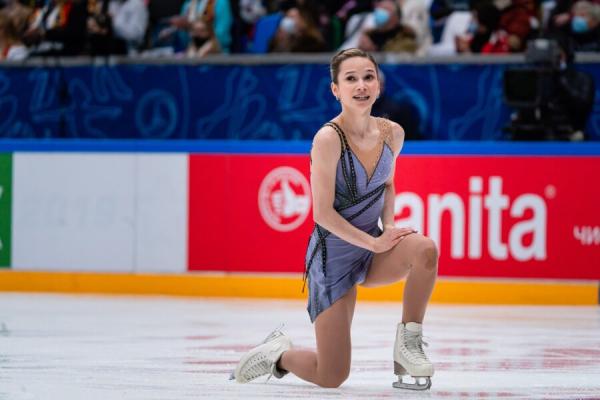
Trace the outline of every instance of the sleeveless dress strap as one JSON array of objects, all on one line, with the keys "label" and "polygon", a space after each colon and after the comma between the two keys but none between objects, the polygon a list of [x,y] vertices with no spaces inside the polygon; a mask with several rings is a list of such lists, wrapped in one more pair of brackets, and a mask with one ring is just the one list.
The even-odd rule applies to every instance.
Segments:
[{"label": "sleeveless dress strap", "polygon": [[[355,169],[350,147],[346,138],[345,134],[341,128],[337,123],[331,121],[325,124],[325,125],[333,128],[337,133],[339,137],[341,142],[342,152],[341,156],[342,160],[341,164],[343,176],[349,191],[351,198],[352,202],[355,202],[358,195],[357,192],[357,182]],[[347,170],[346,163],[342,161],[345,154],[350,168],[350,171]]]}]

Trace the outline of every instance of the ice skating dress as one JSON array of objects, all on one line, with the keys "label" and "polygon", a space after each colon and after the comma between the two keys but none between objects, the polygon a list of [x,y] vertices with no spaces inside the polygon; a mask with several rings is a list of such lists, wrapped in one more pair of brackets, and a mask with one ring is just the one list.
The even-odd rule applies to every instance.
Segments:
[{"label": "ice skating dress", "polygon": [[[390,175],[393,162],[394,154],[389,144],[390,121],[378,119],[378,123],[382,142],[381,152],[371,176],[367,176],[368,172],[353,152],[344,133],[338,124],[331,122],[324,124],[333,128],[338,134],[341,144],[341,155],[337,165],[336,175],[334,209],[354,226],[373,236],[378,236],[382,233],[377,223],[383,212],[385,184]],[[305,259],[305,277],[309,292],[307,309],[312,323],[318,315],[329,307],[355,285],[362,283],[365,279],[373,257],[373,252],[346,242],[316,223],[310,236]]]}]

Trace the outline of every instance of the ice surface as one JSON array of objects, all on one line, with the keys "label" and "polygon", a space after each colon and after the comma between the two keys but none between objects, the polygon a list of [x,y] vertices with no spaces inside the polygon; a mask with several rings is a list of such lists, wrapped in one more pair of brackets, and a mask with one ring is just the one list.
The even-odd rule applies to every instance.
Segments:
[{"label": "ice surface", "polygon": [[0,293],[0,400],[47,399],[74,400],[153,399],[376,399],[383,398],[406,399],[497,399],[600,399],[600,309],[596,307],[524,307],[431,305],[424,326],[428,354],[436,368],[431,390],[423,393],[394,389],[391,384],[395,379],[391,357],[396,324],[401,312],[400,304],[358,302],[353,329],[353,362],[350,377],[339,389],[322,389],[289,375],[281,380],[272,378],[266,385],[263,378],[244,386],[228,380],[230,372],[243,352],[261,340],[282,322],[296,346],[313,348],[314,334],[302,301],[227,299],[29,294]]}]

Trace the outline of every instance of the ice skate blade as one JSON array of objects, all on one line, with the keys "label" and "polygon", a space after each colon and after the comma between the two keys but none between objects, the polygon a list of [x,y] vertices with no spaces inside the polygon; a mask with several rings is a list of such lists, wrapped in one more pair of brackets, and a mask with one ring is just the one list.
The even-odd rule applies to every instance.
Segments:
[{"label": "ice skate blade", "polygon": [[411,377],[416,382],[412,383],[407,383],[402,381],[402,377],[400,375],[398,378],[398,382],[393,382],[393,388],[404,389],[419,391],[429,390],[431,386],[431,381],[430,377]]}]

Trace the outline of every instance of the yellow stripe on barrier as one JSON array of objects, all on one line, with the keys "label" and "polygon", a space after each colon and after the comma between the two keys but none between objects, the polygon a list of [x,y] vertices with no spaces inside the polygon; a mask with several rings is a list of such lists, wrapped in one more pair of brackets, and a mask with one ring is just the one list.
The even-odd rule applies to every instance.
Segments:
[{"label": "yellow stripe on barrier", "polygon": [[[126,294],[140,294],[219,297],[242,297],[299,299],[305,298],[307,293],[301,293],[302,282],[301,275],[295,276],[193,273],[185,274],[138,274],[51,272],[31,272],[8,270],[0,272],[0,291]],[[432,296],[433,303],[506,304],[589,305],[598,304],[598,283],[594,281],[499,280],[490,279],[469,279],[439,278]],[[359,299],[379,301],[401,301],[404,282],[374,289],[359,288]]]}]

